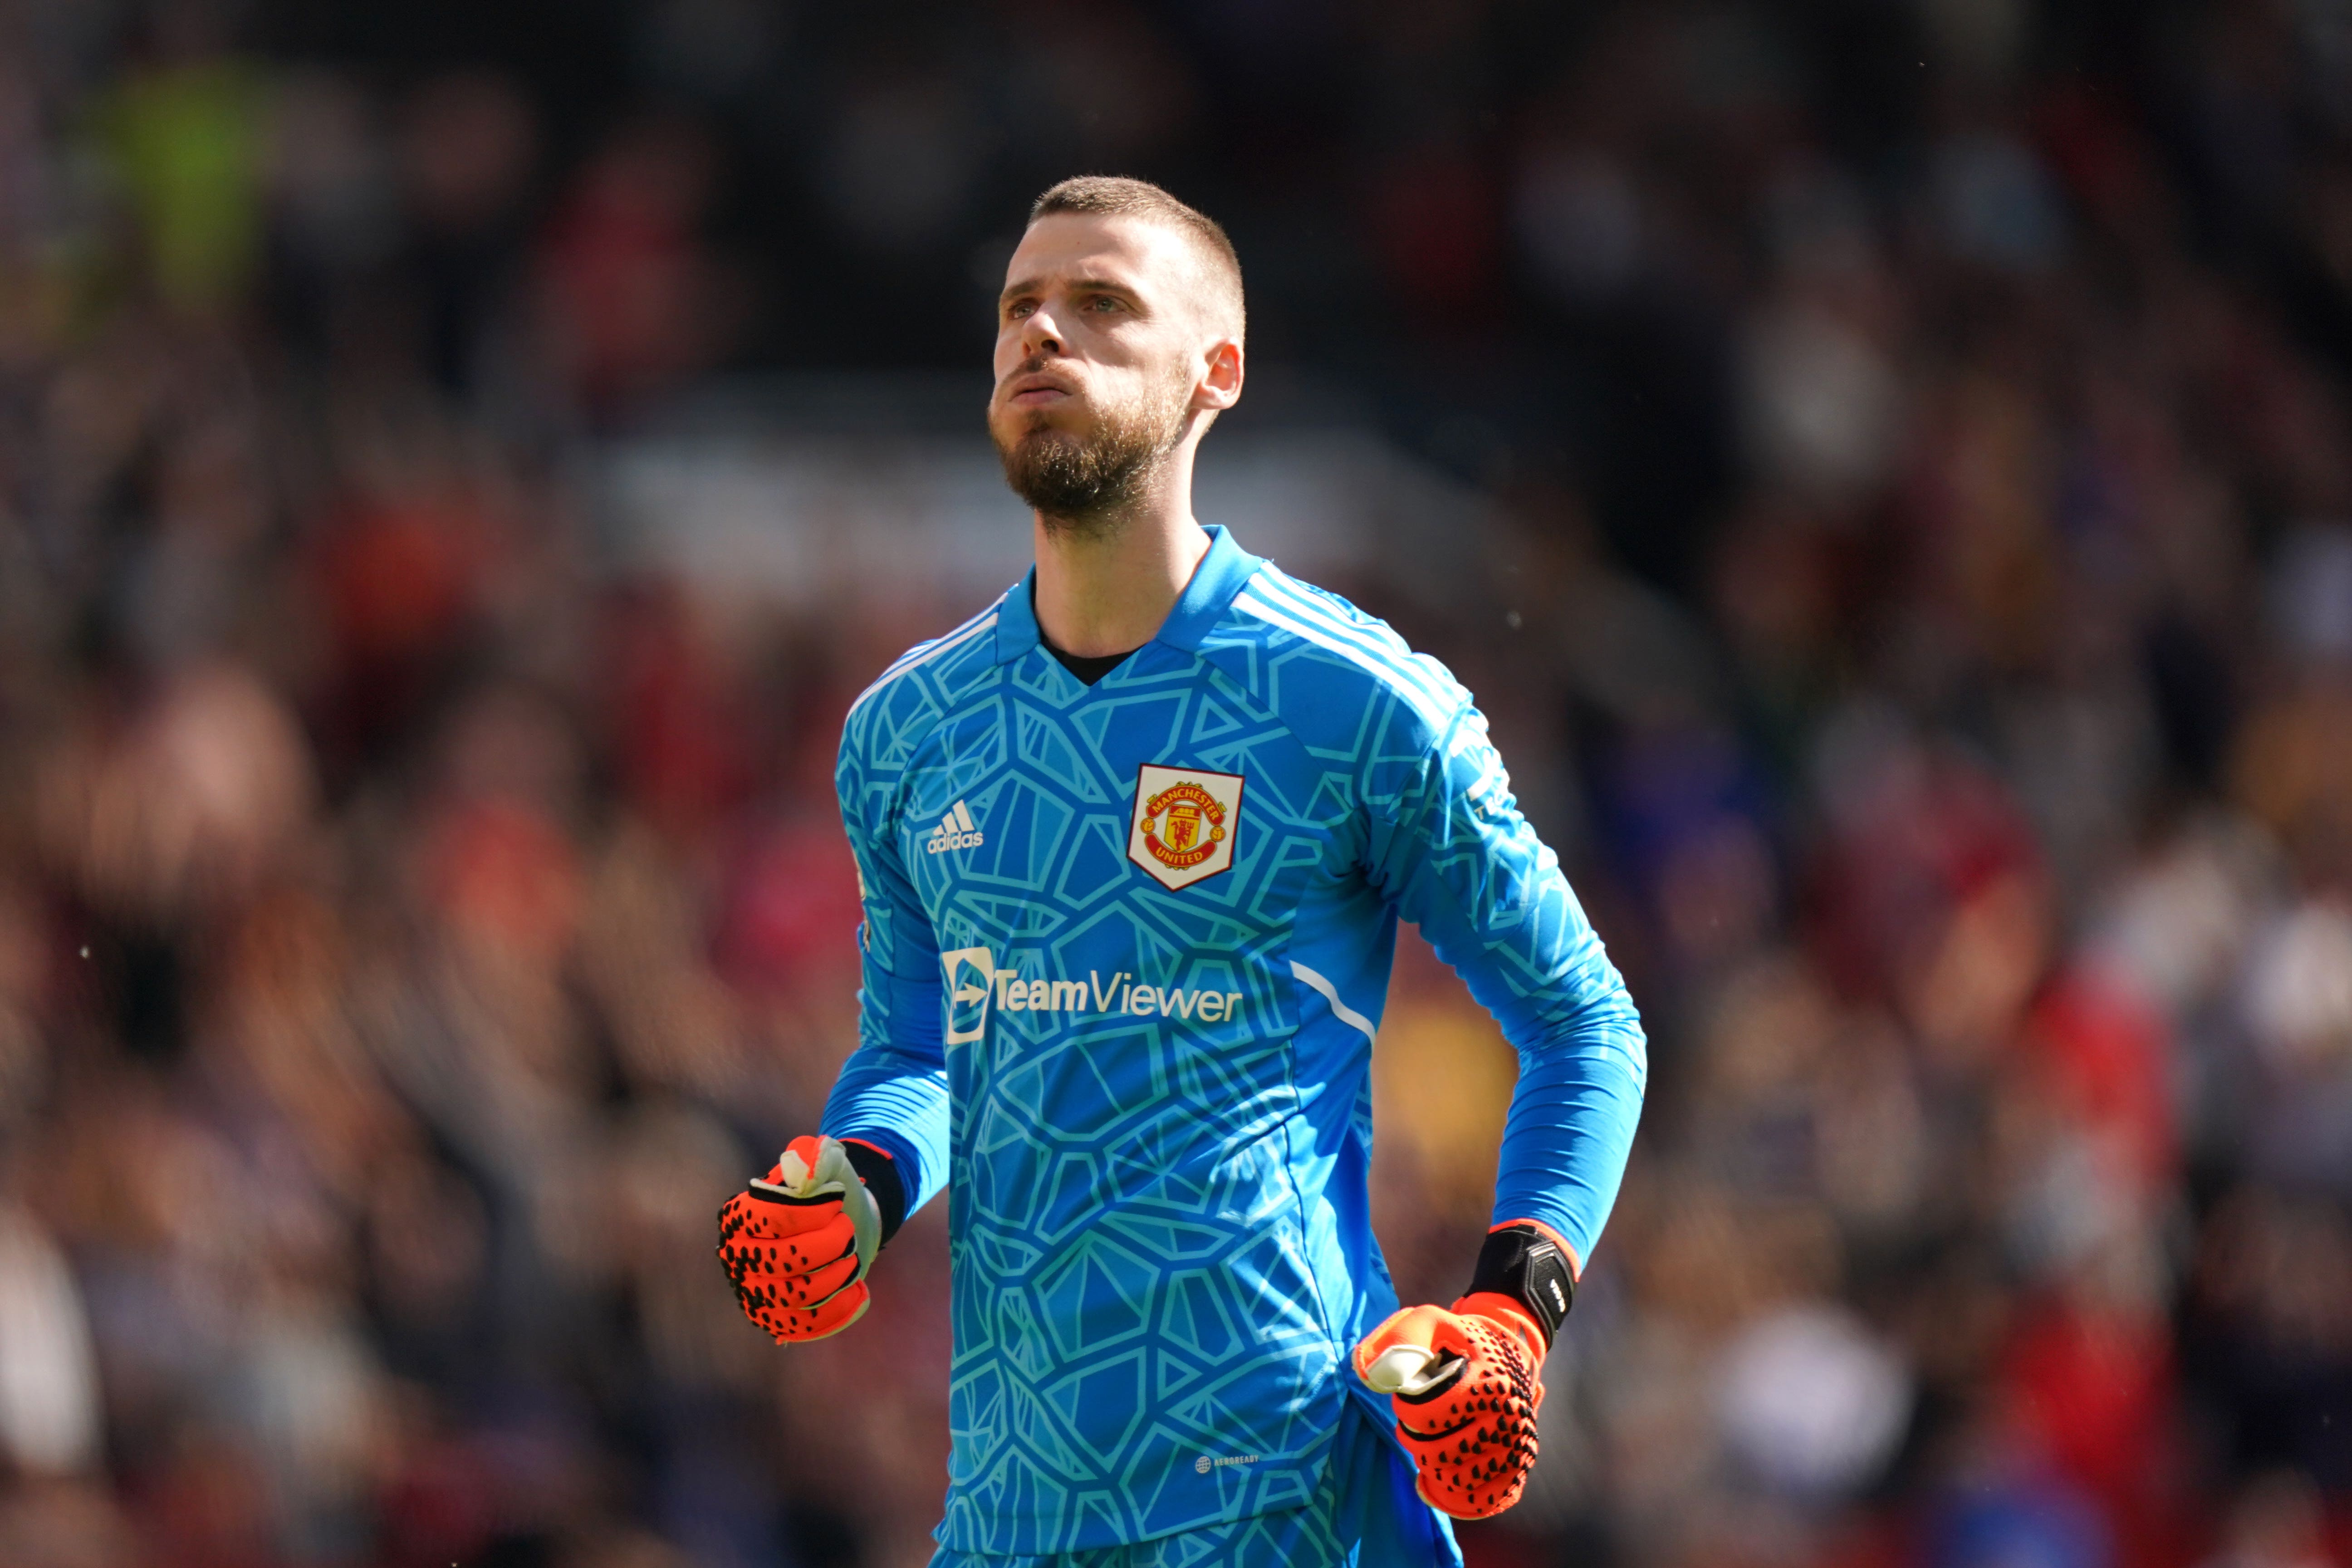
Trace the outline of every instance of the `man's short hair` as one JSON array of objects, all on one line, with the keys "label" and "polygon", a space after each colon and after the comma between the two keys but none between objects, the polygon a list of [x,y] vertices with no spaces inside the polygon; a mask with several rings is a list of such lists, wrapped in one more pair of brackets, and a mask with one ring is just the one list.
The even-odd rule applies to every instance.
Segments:
[{"label": "man's short hair", "polygon": [[1190,241],[1202,265],[1215,312],[1226,319],[1235,338],[1242,337],[1246,322],[1241,267],[1233,244],[1221,225],[1153,184],[1130,177],[1090,175],[1063,180],[1042,194],[1031,206],[1030,223],[1055,215],[1137,217],[1172,228]]}]

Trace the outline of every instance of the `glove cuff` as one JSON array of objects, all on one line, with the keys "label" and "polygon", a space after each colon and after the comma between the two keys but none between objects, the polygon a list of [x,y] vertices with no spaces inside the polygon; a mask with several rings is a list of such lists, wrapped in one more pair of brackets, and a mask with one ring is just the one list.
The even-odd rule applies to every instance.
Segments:
[{"label": "glove cuff", "polygon": [[1531,1221],[1507,1223],[1490,1232],[1482,1248],[1466,1299],[1487,1294],[1504,1299],[1538,1331],[1539,1360],[1572,1306],[1576,1282],[1567,1250],[1556,1236]]},{"label": "glove cuff", "polygon": [[846,1159],[874,1199],[879,1214],[880,1228],[877,1250],[885,1246],[902,1226],[906,1215],[906,1197],[904,1184],[894,1158],[877,1146],[859,1139],[845,1138],[841,1141]]}]

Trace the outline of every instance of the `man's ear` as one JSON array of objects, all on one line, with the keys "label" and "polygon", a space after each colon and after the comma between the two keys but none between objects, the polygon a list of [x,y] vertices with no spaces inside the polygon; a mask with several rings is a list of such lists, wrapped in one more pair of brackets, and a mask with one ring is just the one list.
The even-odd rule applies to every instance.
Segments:
[{"label": "man's ear", "polygon": [[1231,407],[1240,398],[1244,376],[1244,351],[1240,341],[1229,338],[1218,341],[1209,351],[1204,372],[1196,384],[1191,407],[1213,414]]}]

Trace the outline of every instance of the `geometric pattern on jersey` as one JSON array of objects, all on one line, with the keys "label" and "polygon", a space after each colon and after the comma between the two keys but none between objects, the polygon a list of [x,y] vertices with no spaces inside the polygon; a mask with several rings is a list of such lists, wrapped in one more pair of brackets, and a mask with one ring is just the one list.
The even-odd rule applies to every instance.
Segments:
[{"label": "geometric pattern on jersey", "polygon": [[1434,1512],[1414,1493],[1415,1473],[1370,1415],[1351,1404],[1334,1443],[1333,1460],[1315,1501],[1306,1508],[1261,1514],[1129,1544],[1052,1553],[1012,1556],[964,1552],[943,1547],[933,1555],[928,1568],[1463,1568],[1449,1521]]},{"label": "geometric pattern on jersey", "polygon": [[[1370,1397],[1345,1369],[1346,1348],[1395,1301],[1366,1217],[1370,1138],[1369,1057],[1401,910],[1422,923],[1542,1071],[1525,1075],[1512,1111],[1531,1194],[1513,1201],[1588,1248],[1614,1191],[1646,1069],[1632,1007],[1550,857],[1523,824],[1468,694],[1378,622],[1257,561],[1219,531],[1161,634],[1089,688],[1043,648],[1024,583],[964,626],[903,657],[851,709],[837,783],[866,896],[860,1041],[825,1111],[825,1132],[873,1138],[904,1159],[915,1202],[949,1191],[952,1339],[950,1489],[938,1539],[958,1552],[1032,1556],[1139,1542],[1302,1507],[1318,1494],[1345,1400]],[[1144,769],[1234,776],[1220,873],[1171,889],[1129,855]]]},{"label": "geometric pattern on jersey", "polygon": [[1050,1553],[1011,1555],[963,1552],[943,1546],[933,1555],[929,1568],[1352,1568],[1325,1511],[1311,1506],[1256,1514],[1158,1537],[1140,1542]]}]

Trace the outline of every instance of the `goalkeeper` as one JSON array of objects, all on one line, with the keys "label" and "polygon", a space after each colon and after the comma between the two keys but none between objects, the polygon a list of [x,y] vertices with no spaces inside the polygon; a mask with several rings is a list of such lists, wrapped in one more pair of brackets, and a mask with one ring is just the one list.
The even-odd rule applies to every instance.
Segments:
[{"label": "goalkeeper", "polygon": [[[748,1315],[782,1342],[837,1332],[865,1310],[875,1255],[908,1214],[949,1191],[953,1330],[949,1486],[935,1564],[1456,1564],[1448,1518],[1493,1514],[1517,1500],[1535,1454],[1540,1364],[1615,1196],[1644,1089],[1644,1038],[1630,999],[1549,853],[1520,817],[1482,717],[1445,669],[1340,599],[1289,577],[1190,511],[1196,446],[1244,385],[1242,278],[1222,229],[1150,184],[1091,177],[1059,184],[1038,200],[1001,295],[989,425],[1012,488],[1034,510],[1034,570],[984,612],[893,663],[849,710],[836,781],[864,895],[861,1034],[821,1121],[721,1212],[719,1253]],[[1400,918],[1414,921],[1501,1024],[1522,1063],[1501,1146],[1494,1226],[1461,1300],[1401,1310],[1368,1221],[1369,1068]]]}]

